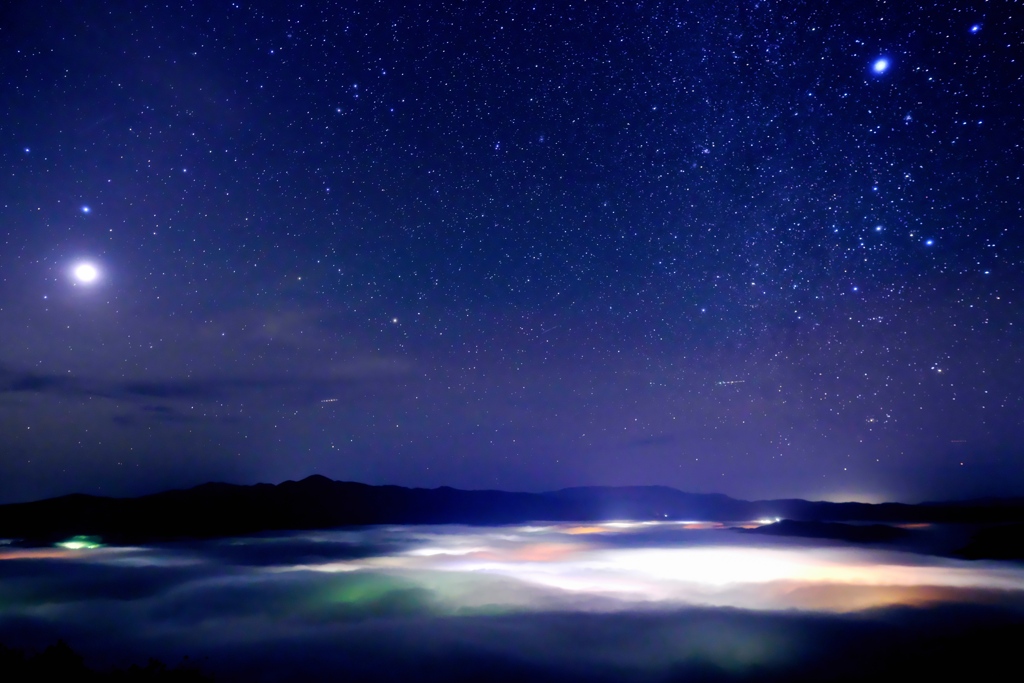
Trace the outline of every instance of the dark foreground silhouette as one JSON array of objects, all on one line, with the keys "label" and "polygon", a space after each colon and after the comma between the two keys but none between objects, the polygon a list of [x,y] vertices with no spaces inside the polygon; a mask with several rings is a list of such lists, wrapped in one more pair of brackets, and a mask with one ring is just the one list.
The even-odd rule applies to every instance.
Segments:
[{"label": "dark foreground silhouette", "polygon": [[[725,666],[696,658],[655,674],[639,672],[566,669],[527,660],[508,660],[484,652],[452,651],[416,663],[404,662],[401,648],[395,649],[389,665],[366,668],[358,662],[322,669],[294,659],[295,669],[289,673],[276,671],[268,678],[258,662],[236,662],[220,680],[229,683],[260,680],[319,683],[333,682],[428,681],[432,683],[511,682],[550,683],[620,683],[628,679],[653,683],[742,682],[949,680],[994,680],[1004,678],[1019,665],[1017,652],[1024,630],[1019,615],[981,614],[971,608],[948,611],[897,614],[892,620],[828,618],[753,613],[739,618],[756,628],[774,624],[775,629],[803,631],[806,638],[801,656],[790,662],[750,667]],[[146,666],[100,673],[83,666],[82,658],[62,641],[33,656],[0,645],[0,679],[8,683],[47,681],[201,682],[214,680],[186,664],[171,668],[153,660]],[[740,615],[710,611],[697,615],[711,630]],[[393,647],[382,642],[380,648]]]},{"label": "dark foreground silhouette", "polygon": [[115,669],[107,673],[97,672],[85,666],[83,658],[62,640],[35,654],[28,654],[24,650],[9,648],[0,643],[0,676],[5,683],[36,683],[40,681],[115,683],[201,683],[213,680],[185,661],[172,668],[155,659],[150,659],[146,666],[133,665],[126,669]]}]

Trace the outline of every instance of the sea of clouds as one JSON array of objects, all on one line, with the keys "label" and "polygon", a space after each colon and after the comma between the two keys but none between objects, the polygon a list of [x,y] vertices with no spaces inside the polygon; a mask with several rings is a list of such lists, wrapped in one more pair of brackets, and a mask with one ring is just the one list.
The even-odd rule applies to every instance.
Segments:
[{"label": "sea of clouds", "polygon": [[331,681],[566,680],[610,681],[861,679],[894,672],[978,675],[1008,662],[1016,641],[1024,634],[1024,567],[1014,563],[972,562],[911,551],[753,536],[711,524],[600,524],[505,527],[379,527],[163,544],[144,547],[42,548],[0,547],[0,644],[37,650],[63,638],[95,668],[123,667],[155,657],[172,664],[185,656],[221,681]]}]

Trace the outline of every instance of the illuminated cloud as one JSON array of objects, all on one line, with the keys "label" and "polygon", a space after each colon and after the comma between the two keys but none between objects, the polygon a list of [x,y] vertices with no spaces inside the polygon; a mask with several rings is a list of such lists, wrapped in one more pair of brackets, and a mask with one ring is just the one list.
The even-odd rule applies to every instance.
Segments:
[{"label": "illuminated cloud", "polygon": [[1024,625],[1024,569],[1008,565],[966,562],[898,551],[752,537],[732,530],[617,523],[586,526],[552,524],[511,527],[387,527],[267,536],[137,548],[95,547],[23,549],[0,545],[0,642],[42,643],[64,637],[100,665],[154,656],[173,662],[184,653],[203,660],[214,674],[271,681],[302,680],[379,680],[385,676],[418,680],[428,668],[442,680],[663,680],[667,677],[759,676],[766,671],[815,677],[818,665],[855,672],[875,661],[866,654],[892,648],[893,633],[905,634],[897,652],[915,662],[915,653],[940,636],[987,647],[977,635]]}]

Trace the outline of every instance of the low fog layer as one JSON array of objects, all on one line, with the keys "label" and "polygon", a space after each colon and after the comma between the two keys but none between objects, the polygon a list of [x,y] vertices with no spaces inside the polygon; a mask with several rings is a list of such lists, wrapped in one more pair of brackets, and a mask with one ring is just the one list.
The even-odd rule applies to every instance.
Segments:
[{"label": "low fog layer", "polygon": [[518,679],[669,680],[682,677],[867,676],[883,667],[907,666],[918,672],[933,667],[994,665],[1002,655],[1001,642],[1024,633],[1024,568],[1014,564],[969,562],[900,551],[751,537],[736,531],[689,525],[636,525],[624,524],[481,528],[447,527],[384,528],[260,537],[137,548],[0,548],[0,643],[35,649],[63,637],[96,667],[124,666],[154,656],[173,663],[186,654],[222,680],[389,680]]}]

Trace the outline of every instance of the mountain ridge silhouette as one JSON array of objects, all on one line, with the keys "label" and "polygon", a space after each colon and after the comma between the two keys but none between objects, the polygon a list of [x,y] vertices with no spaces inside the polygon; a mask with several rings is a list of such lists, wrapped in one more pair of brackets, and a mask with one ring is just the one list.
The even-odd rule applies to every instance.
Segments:
[{"label": "mountain ridge silhouette", "polygon": [[0,537],[36,543],[52,543],[78,535],[100,536],[109,542],[121,543],[168,539],[221,537],[261,532],[385,524],[447,524],[494,525],[541,521],[571,521],[592,522],[622,520],[651,521],[682,520],[728,522],[785,519],[809,522],[916,523],[966,523],[983,524],[1024,522],[1024,499],[1012,499],[915,504],[893,503],[835,503],[794,499],[747,501],[720,494],[688,493],[666,486],[584,486],[539,493],[457,489],[445,486],[430,489],[336,481],[318,474],[301,480],[271,484],[242,485],[214,482],[130,498],[118,498],[73,494],[32,502],[0,505]]}]

